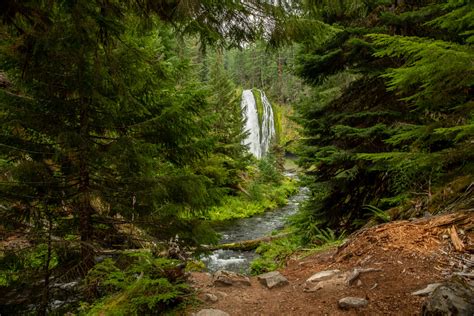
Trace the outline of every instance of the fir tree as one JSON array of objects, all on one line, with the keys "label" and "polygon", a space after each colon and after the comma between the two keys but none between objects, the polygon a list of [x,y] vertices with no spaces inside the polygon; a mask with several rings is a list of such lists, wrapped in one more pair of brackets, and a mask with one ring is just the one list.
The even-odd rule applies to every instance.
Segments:
[{"label": "fir tree", "polygon": [[325,38],[305,42],[299,56],[298,74],[315,87],[313,96],[299,107],[300,117],[306,137],[302,147],[302,165],[307,169],[308,183],[314,194],[307,209],[307,217],[299,223],[306,229],[313,224],[353,229],[366,222],[373,205],[383,210],[400,205],[414,192],[424,191],[430,194],[431,186],[440,186],[457,175],[470,172],[472,165],[471,147],[472,133],[472,63],[473,51],[469,41],[472,23],[468,22],[473,6],[467,1],[431,2],[405,2],[391,5],[380,1],[340,1],[338,6],[331,6],[326,2],[312,2],[310,7],[312,16],[334,25],[335,33]]}]

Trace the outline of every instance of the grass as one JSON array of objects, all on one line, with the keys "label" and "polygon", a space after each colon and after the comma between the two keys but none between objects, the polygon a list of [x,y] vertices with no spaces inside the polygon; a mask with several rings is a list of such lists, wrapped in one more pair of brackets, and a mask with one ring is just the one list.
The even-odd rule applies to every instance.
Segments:
[{"label": "grass", "polygon": [[256,251],[260,256],[251,262],[251,273],[255,275],[267,272],[273,271],[284,266],[288,259],[293,256],[299,259],[302,259],[316,253],[324,251],[340,245],[344,242],[344,235],[337,236],[330,230],[320,230],[318,236],[314,237],[323,243],[316,244],[305,244],[302,237],[295,234],[291,234],[294,230],[294,227],[290,227],[285,230],[290,233],[289,236],[266,243],[260,245]]},{"label": "grass", "polygon": [[280,184],[268,184],[255,182],[249,185],[248,191],[248,195],[242,192],[235,196],[228,196],[224,198],[221,205],[211,208],[206,218],[213,221],[220,221],[250,217],[286,205],[288,197],[297,192],[298,188],[298,184],[295,180],[287,178],[287,179],[282,180]]}]

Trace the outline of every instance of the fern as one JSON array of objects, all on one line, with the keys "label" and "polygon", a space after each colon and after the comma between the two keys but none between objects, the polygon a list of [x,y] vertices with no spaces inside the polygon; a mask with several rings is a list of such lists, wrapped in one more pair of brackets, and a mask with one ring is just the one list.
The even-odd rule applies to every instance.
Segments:
[{"label": "fern", "polygon": [[381,222],[385,223],[390,221],[391,219],[390,215],[388,214],[384,211],[380,209],[375,206],[371,205],[363,205],[364,208],[372,213],[373,217],[377,222]]},{"label": "fern", "polygon": [[311,237],[312,240],[321,244],[330,244],[335,243],[345,238],[345,231],[343,231],[339,234],[338,234],[333,230],[329,228],[325,228],[319,229],[321,228],[316,227],[312,236]]}]

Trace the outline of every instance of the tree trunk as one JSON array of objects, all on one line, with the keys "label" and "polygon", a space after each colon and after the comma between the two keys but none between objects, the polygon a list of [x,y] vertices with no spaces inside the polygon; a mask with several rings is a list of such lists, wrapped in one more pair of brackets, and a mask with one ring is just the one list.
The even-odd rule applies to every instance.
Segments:
[{"label": "tree trunk", "polygon": [[79,201],[78,205],[79,219],[79,230],[81,241],[81,251],[82,259],[88,269],[93,266],[93,255],[92,248],[90,244],[93,235],[92,218],[92,212],[90,192],[90,174],[88,162],[90,154],[89,146],[88,142],[90,134],[89,127],[88,105],[84,100],[83,103],[80,116],[80,134],[81,144],[79,150],[79,176],[80,180],[79,187]]},{"label": "tree trunk", "polygon": [[44,272],[44,286],[43,290],[41,303],[38,309],[37,314],[39,316],[43,316],[47,315],[47,311],[49,303],[49,292],[50,276],[50,272],[49,268],[51,259],[52,249],[52,221],[51,214],[48,214],[48,231],[47,250],[47,254],[43,268]]},{"label": "tree trunk", "polygon": [[283,103],[283,96],[282,92],[283,80],[283,67],[280,52],[278,52],[277,59],[278,80],[278,86],[279,102],[282,103]]}]

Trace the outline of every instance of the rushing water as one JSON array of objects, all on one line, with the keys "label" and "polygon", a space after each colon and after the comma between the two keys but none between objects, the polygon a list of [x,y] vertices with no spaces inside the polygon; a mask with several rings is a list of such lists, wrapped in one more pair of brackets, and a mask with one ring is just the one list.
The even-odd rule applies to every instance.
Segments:
[{"label": "rushing water", "polygon": [[[307,195],[307,189],[301,188],[298,194],[291,197],[287,205],[279,209],[249,218],[234,221],[216,229],[221,235],[220,243],[229,243],[260,238],[271,234],[271,232],[282,228],[289,216],[295,214],[301,201],[305,199]],[[260,122],[257,108],[257,104],[252,90],[243,90],[241,105],[242,113],[246,120],[245,129],[248,133],[247,138],[242,142],[248,146],[249,151],[258,159],[264,156],[268,152],[271,142],[275,135],[274,113],[271,105],[264,92],[259,90],[262,105],[261,122]],[[248,272],[250,263],[258,255],[253,251],[217,250],[210,254],[201,258],[205,263],[209,271],[213,272],[221,269],[244,273]],[[294,177],[294,173],[288,175]]]},{"label": "rushing water", "polygon": [[275,135],[274,116],[272,107],[264,92],[259,90],[261,97],[261,101],[263,108],[262,118],[260,123],[258,114],[256,101],[252,90],[244,90],[242,94],[242,99],[241,103],[242,113],[246,120],[245,129],[249,133],[243,143],[248,146],[250,152],[257,158],[263,157],[268,151],[271,141]]},{"label": "rushing water", "polygon": [[[289,198],[288,204],[282,208],[249,218],[241,219],[234,221],[229,225],[215,228],[222,235],[220,243],[229,243],[254,239],[270,235],[271,232],[282,228],[289,216],[295,214],[299,209],[299,204],[307,198],[308,188],[300,188],[299,192],[295,195]],[[258,256],[254,251],[217,250],[202,258],[208,269],[211,273],[218,270],[228,270],[246,274],[249,270],[250,262]]]}]

